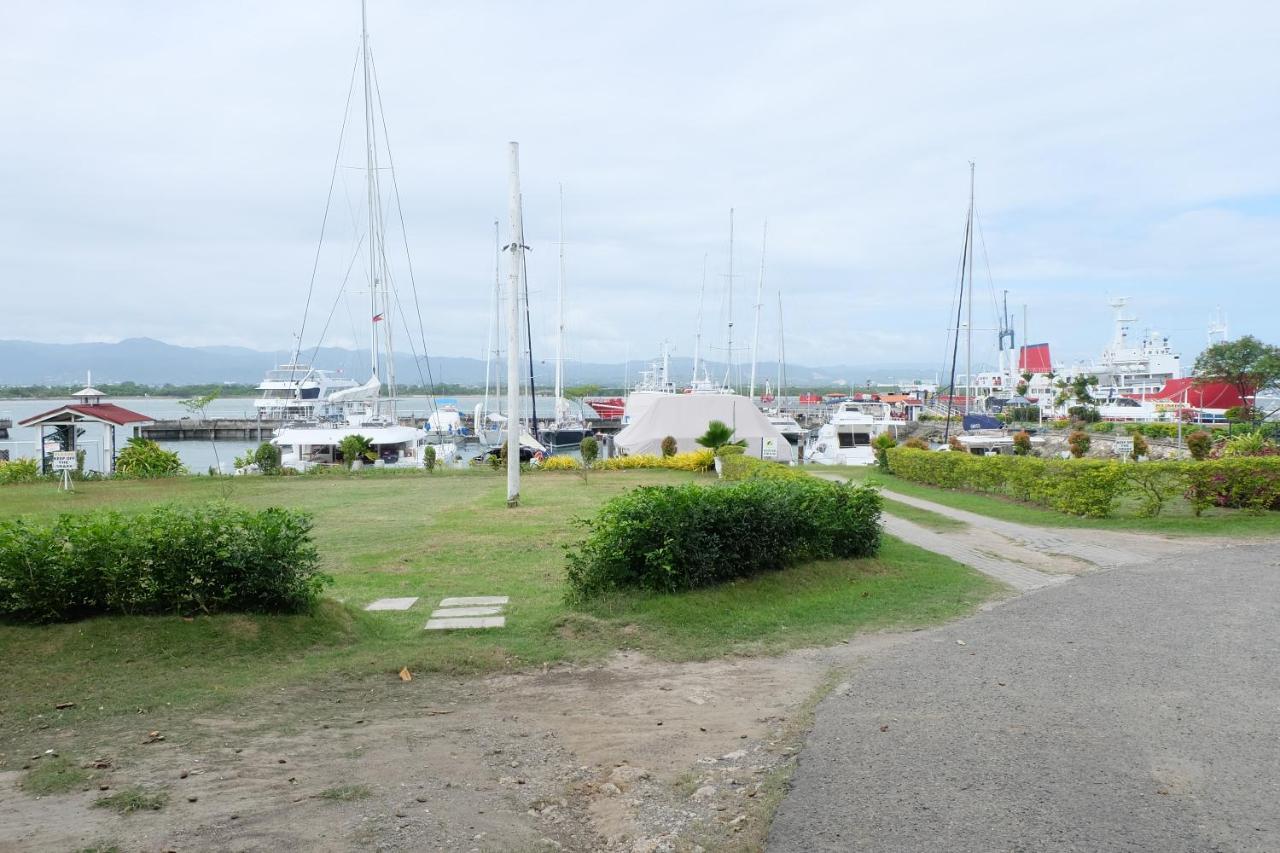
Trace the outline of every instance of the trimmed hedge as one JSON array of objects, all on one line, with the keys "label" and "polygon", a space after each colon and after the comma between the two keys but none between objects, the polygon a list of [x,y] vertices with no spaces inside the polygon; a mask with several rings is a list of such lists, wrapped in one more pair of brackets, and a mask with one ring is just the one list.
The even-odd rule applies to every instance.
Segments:
[{"label": "trimmed hedge", "polygon": [[668,457],[646,454],[619,456],[597,461],[591,467],[597,470],[624,470],[648,468],[661,468],[699,472],[709,471],[714,465],[716,451],[709,449],[702,449],[673,455]]},{"label": "trimmed hedge", "polygon": [[998,494],[1074,515],[1099,518],[1110,516],[1121,497],[1137,498],[1145,515],[1158,515],[1167,499],[1180,493],[1186,495],[1197,515],[1210,506],[1238,508],[1257,512],[1280,508],[1280,457],[1239,457],[1193,462],[1169,461],[1127,462],[1090,459],[1059,459],[1022,456],[978,456],[957,452],[939,453],[899,447],[888,450],[890,472],[907,480],[948,489],[961,489]]},{"label": "trimmed hedge", "polygon": [[583,540],[568,548],[568,600],[579,601],[622,587],[669,593],[707,586],[816,559],[866,557],[877,553],[880,543],[880,496],[872,487],[840,484],[805,476],[755,477],[721,486],[688,485],[639,488],[606,502],[588,524],[589,532]]},{"label": "trimmed hedge", "polygon": [[15,459],[6,461],[0,461],[0,484],[21,483],[35,482],[39,476],[37,459]]},{"label": "trimmed hedge", "polygon": [[329,578],[319,572],[319,556],[309,537],[313,524],[307,514],[281,508],[254,511],[219,502],[199,507],[163,505],[134,516],[108,511],[61,515],[53,524],[0,519],[0,619],[41,622],[64,621],[99,614],[179,614],[225,612],[296,612],[311,608]]}]

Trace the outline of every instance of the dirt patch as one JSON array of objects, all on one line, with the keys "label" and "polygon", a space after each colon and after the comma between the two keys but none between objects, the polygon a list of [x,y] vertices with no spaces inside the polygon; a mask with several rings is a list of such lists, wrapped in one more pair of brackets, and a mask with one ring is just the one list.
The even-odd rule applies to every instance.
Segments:
[{"label": "dirt patch", "polygon": [[[224,715],[166,719],[164,740],[144,743],[156,719],[116,720],[97,731],[50,732],[50,738],[85,754],[112,754],[111,767],[97,771],[86,790],[36,799],[18,789],[21,772],[0,773],[0,850],[77,849],[95,844],[115,844],[126,850],[673,850],[755,845],[798,745],[797,715],[831,671],[870,651],[914,635],[873,635],[833,649],[801,651],[778,657],[672,664],[623,653],[602,664],[479,678],[418,677],[407,683],[392,678],[296,687],[275,692]],[[122,815],[91,806],[98,797],[133,786],[167,796],[165,808]]]}]

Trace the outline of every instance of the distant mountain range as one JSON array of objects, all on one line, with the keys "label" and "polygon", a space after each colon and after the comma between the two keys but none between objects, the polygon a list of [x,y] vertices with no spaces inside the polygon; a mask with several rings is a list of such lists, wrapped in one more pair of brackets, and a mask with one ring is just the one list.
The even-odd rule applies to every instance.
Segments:
[{"label": "distant mountain range", "polygon": [[[224,346],[185,347],[147,338],[133,338],[114,343],[55,344],[13,340],[0,341],[0,386],[61,385],[82,383],[90,370],[95,383],[134,382],[142,384],[257,383],[265,371],[287,358],[287,354]],[[860,384],[869,379],[878,382],[934,378],[937,365],[907,364],[873,367],[844,365],[817,367],[787,364],[788,384],[811,385]],[[628,378],[632,383],[650,363],[634,360],[628,363],[607,364],[575,362],[566,363],[566,382],[571,385],[590,384],[621,386]],[[430,361],[431,378],[437,383],[484,385],[485,362],[476,358],[432,357]],[[321,347],[313,360],[317,367],[341,371],[356,378],[367,378],[370,360],[368,351]],[[408,354],[397,354],[398,379],[401,384],[426,385],[427,369]],[[691,359],[671,358],[671,371],[676,381],[690,377]],[[535,376],[539,384],[550,382],[554,364],[549,360],[535,364]],[[763,361],[758,368],[758,385],[777,377],[776,363]],[[709,369],[713,377],[724,376],[725,365],[712,362]],[[742,366],[742,383],[748,380],[749,364]]]}]

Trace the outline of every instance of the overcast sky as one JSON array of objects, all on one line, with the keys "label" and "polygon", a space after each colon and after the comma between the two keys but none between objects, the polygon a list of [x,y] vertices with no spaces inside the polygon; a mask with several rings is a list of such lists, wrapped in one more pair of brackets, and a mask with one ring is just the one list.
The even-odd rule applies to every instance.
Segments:
[{"label": "overcast sky", "polygon": [[[992,286],[1028,312],[1032,340],[1049,340],[1062,361],[1095,355],[1110,336],[1109,296],[1131,295],[1139,324],[1166,332],[1189,360],[1203,346],[1208,316],[1220,304],[1233,333],[1280,341],[1280,12],[1276,3],[645,2],[370,2],[370,31],[431,354],[482,356],[489,321],[495,217],[507,232],[507,140],[520,141],[536,347],[548,347],[556,277],[557,184],[564,183],[571,358],[604,362],[652,355],[664,337],[690,356],[705,255],[708,272],[705,338],[723,346],[729,215],[736,208],[736,340],[749,339],[764,220],[769,220],[761,353],[776,353],[778,291],[784,306],[788,359],[804,364],[940,363],[962,240],[970,159],[977,162],[977,207],[981,222],[975,327],[992,327]],[[287,348],[300,325],[359,34],[358,1],[71,2],[8,4],[0,44],[0,338],[79,342],[149,336],[177,343]],[[345,149],[306,342],[338,301],[326,344],[349,345],[368,330],[364,295],[337,296],[356,227],[363,148]],[[974,354],[992,357],[994,334],[984,332]]]}]

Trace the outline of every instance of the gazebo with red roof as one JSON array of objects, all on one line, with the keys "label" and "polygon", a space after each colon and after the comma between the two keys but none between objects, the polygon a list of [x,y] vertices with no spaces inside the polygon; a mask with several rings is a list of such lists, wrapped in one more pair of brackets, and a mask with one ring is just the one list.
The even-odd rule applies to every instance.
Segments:
[{"label": "gazebo with red roof", "polygon": [[140,426],[153,423],[151,417],[108,403],[101,403],[103,393],[93,388],[90,379],[86,387],[72,395],[76,401],[20,421],[20,426],[37,428],[37,456],[40,473],[45,473],[45,427],[68,427],[69,445],[65,450],[75,450],[77,430],[84,424],[98,424],[106,431],[107,440],[102,446],[103,450],[102,471],[108,474],[114,473],[116,452],[116,427],[129,427],[135,436],[140,434]]}]

